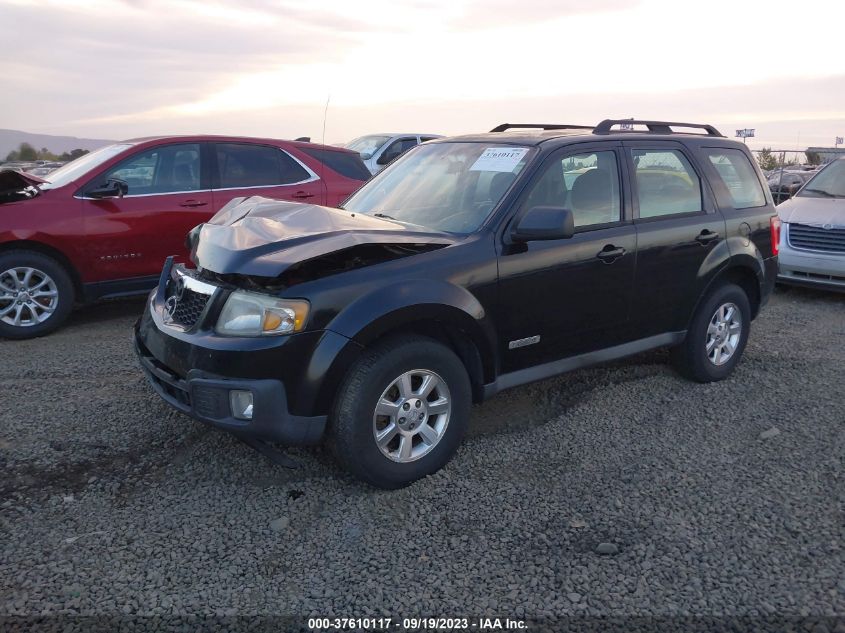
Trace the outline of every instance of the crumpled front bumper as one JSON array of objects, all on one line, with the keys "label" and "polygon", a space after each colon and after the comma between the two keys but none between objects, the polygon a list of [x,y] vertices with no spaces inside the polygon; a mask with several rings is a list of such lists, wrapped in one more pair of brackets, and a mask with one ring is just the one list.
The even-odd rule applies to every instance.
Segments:
[{"label": "crumpled front bumper", "polygon": [[[224,430],[291,445],[317,444],[324,433],[327,416],[299,416],[289,413],[285,385],[278,379],[246,379],[218,376],[195,369],[190,370],[184,378],[157,359],[144,344],[139,333],[140,321],[135,327],[135,349],[140,365],[153,388],[163,400],[176,409],[200,421]],[[253,416],[251,420],[237,419],[232,414],[229,395],[232,390],[249,390],[253,396]]]}]

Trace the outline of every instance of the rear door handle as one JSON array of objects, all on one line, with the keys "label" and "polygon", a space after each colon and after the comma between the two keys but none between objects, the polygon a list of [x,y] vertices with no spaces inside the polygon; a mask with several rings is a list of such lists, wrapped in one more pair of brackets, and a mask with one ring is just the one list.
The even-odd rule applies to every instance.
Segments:
[{"label": "rear door handle", "polygon": [[704,246],[718,239],[719,237],[719,233],[705,229],[700,232],[700,234],[694,239]]},{"label": "rear door handle", "polygon": [[597,255],[597,257],[607,264],[613,263],[615,260],[623,256],[627,252],[624,248],[609,244],[608,243]]},{"label": "rear door handle", "polygon": [[299,191],[295,193],[290,196],[295,199],[306,199],[311,198],[315,196],[315,194],[303,191]]},{"label": "rear door handle", "polygon": [[206,206],[207,202],[190,199],[178,205],[182,207],[187,207],[191,208],[196,207]]}]

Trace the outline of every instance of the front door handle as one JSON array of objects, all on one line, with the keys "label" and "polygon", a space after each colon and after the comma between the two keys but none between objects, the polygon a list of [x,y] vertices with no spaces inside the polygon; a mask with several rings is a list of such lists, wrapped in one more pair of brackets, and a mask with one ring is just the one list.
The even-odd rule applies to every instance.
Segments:
[{"label": "front door handle", "polygon": [[718,239],[719,237],[719,233],[707,229],[703,229],[700,233],[695,239],[698,242],[703,245],[706,245]]},{"label": "front door handle", "polygon": [[299,191],[295,193],[290,196],[295,199],[306,199],[311,198],[315,196],[315,194],[303,191]]},{"label": "front door handle", "polygon": [[615,260],[623,256],[627,252],[624,248],[609,244],[608,243],[597,255],[597,257],[607,264],[613,263]]},{"label": "front door handle", "polygon": [[178,206],[182,207],[186,207],[191,208],[205,206],[207,205],[207,202],[195,200],[194,199],[190,199],[185,201]]}]

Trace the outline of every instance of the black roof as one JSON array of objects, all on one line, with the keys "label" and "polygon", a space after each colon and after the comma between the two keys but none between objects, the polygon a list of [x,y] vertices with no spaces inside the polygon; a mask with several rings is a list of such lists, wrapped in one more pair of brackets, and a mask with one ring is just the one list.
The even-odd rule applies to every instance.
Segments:
[{"label": "black roof", "polygon": [[[535,146],[554,140],[565,142],[588,139],[607,139],[648,140],[656,137],[677,139],[678,137],[717,140],[724,142],[737,143],[727,139],[713,126],[706,124],[685,123],[661,121],[624,119],[607,119],[595,126],[560,124],[502,124],[494,128],[490,132],[464,135],[441,140],[472,142],[494,142],[511,145]],[[618,126],[624,129],[613,129]]]}]

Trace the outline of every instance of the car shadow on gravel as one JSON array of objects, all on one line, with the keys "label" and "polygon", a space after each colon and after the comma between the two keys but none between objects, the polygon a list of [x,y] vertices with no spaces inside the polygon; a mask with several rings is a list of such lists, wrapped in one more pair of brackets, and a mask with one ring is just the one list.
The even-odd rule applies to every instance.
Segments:
[{"label": "car shadow on gravel", "polygon": [[146,295],[136,296],[104,300],[82,306],[72,312],[65,327],[90,325],[118,318],[141,317],[146,301]]},{"label": "car shadow on gravel", "polygon": [[468,434],[468,438],[519,432],[541,426],[556,419],[568,408],[575,406],[587,398],[597,389],[613,385],[643,380],[659,374],[673,373],[668,361],[668,349],[651,351],[614,362],[572,372],[538,382],[510,389],[479,405],[473,406]]}]

